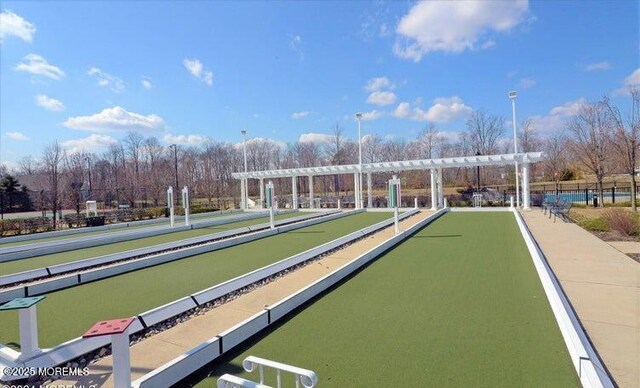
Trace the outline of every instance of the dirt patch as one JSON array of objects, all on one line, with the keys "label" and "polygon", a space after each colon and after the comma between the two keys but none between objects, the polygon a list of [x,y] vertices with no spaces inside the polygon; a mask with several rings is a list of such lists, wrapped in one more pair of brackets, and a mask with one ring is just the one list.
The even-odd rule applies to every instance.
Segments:
[{"label": "dirt patch", "polygon": [[604,241],[610,242],[623,241],[633,242],[638,241],[638,237],[634,236],[628,236],[615,231],[602,232],[598,231],[589,231],[594,235]]},{"label": "dirt patch", "polygon": [[628,254],[626,255],[630,257],[634,260],[639,263],[640,263],[640,254]]}]

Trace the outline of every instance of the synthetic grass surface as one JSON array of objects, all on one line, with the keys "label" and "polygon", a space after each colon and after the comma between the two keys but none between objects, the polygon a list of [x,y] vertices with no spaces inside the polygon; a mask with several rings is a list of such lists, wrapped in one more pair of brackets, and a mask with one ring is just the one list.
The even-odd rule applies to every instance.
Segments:
[{"label": "synthetic grass surface", "polygon": [[[73,261],[91,258],[130,250],[145,247],[181,240],[248,226],[268,222],[269,217],[264,217],[255,219],[212,226],[210,227],[170,233],[117,243],[86,248],[23,259],[0,263],[0,275],[4,275],[16,273],[32,269],[41,268],[57,264],[68,263]],[[305,215],[298,212],[293,212],[275,216],[275,220],[280,220]]]},{"label": "synthetic grass surface", "polygon": [[[200,382],[197,387],[214,387],[218,376],[227,372],[257,381],[257,373],[243,373],[241,361],[249,354],[313,370],[318,374],[320,387],[380,387],[391,386],[414,387],[564,387],[580,386],[575,371],[521,235],[511,213],[449,213],[383,256],[352,278],[299,312],[281,325],[221,359],[212,370],[212,376]],[[274,385],[275,371],[265,383]],[[293,380],[290,375],[283,376],[283,381]]]},{"label": "synthetic grass surface", "polygon": [[[147,268],[48,294],[46,299],[38,304],[37,311],[41,346],[50,347],[81,335],[97,321],[136,315],[162,305],[311,248],[390,217],[391,213],[361,213],[224,249]],[[0,312],[0,343],[11,345],[19,342],[18,319],[16,312]]]},{"label": "synthetic grass surface", "polygon": [[[43,242],[54,241],[60,241],[72,239],[80,237],[101,235],[125,231],[141,230],[142,229],[154,227],[166,226],[170,225],[170,221],[162,222],[143,225],[137,225],[128,227],[104,230],[90,231],[92,229],[86,227],[87,231],[82,233],[69,235],[55,236],[34,240],[30,240],[8,243],[4,243],[2,238],[0,238],[0,248],[5,248]],[[209,220],[224,216],[230,216],[235,214],[233,213],[223,213],[221,214],[217,214],[195,218],[191,218],[192,223]],[[180,225],[184,223],[184,220],[176,220],[176,224]],[[234,213],[237,215],[242,213]]]}]

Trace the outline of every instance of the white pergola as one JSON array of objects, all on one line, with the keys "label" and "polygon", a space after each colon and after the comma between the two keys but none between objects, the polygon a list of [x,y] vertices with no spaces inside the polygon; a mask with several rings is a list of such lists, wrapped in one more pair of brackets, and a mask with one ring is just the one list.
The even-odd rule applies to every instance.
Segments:
[{"label": "white pergola", "polygon": [[444,207],[444,193],[442,181],[442,169],[449,168],[491,166],[518,165],[522,175],[523,209],[528,210],[530,206],[529,167],[530,163],[541,161],[545,158],[542,152],[529,152],[526,153],[452,157],[448,158],[369,163],[357,164],[310,167],[233,173],[233,178],[242,180],[241,189],[241,202],[245,208],[247,195],[246,188],[248,179],[260,179],[260,204],[264,199],[264,180],[274,178],[292,178],[293,207],[297,208],[298,195],[297,190],[297,178],[306,176],[309,180],[309,195],[311,207],[313,208],[313,176],[348,174],[354,174],[355,202],[355,208],[363,208],[362,194],[359,189],[359,173],[367,173],[367,179],[368,207],[372,207],[372,173],[381,172],[395,172],[415,170],[430,170],[432,209]]}]

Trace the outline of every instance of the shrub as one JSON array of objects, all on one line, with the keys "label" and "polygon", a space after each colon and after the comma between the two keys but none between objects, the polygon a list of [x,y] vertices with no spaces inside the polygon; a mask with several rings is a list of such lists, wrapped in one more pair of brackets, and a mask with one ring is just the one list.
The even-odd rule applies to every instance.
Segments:
[{"label": "shrub", "polygon": [[631,236],[638,235],[640,226],[638,216],[621,209],[608,209],[603,212],[603,219],[607,222],[611,229],[627,236]]},{"label": "shrub", "polygon": [[190,209],[191,214],[195,214],[202,213],[211,212],[221,210],[217,207],[211,206],[199,206],[197,207],[192,208],[194,209]]},{"label": "shrub", "polygon": [[608,222],[605,218],[601,217],[596,218],[576,217],[575,221],[579,225],[585,229],[590,231],[605,232],[610,231],[611,228]]}]

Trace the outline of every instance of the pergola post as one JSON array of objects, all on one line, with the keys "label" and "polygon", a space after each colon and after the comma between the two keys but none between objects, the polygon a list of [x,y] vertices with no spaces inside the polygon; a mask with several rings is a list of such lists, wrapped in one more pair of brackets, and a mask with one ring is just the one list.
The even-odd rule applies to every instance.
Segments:
[{"label": "pergola post", "polygon": [[367,202],[367,206],[368,208],[372,208],[372,174],[373,173],[369,172],[367,174],[367,187],[368,193]]},{"label": "pergola post", "polygon": [[315,208],[314,201],[313,181],[313,176],[311,175],[308,176],[309,182],[309,199],[310,205],[309,205],[311,209]]},{"label": "pergola post", "polygon": [[297,176],[292,176],[292,208],[294,209],[298,209],[298,201],[297,182]]},{"label": "pergola post", "polygon": [[431,201],[432,205],[431,210],[437,210],[438,204],[437,194],[436,189],[436,173],[435,169],[431,169],[430,172],[431,197]]},{"label": "pergola post", "polygon": [[443,184],[442,169],[438,167],[437,171],[438,175],[437,179],[438,181],[437,187],[438,185],[438,201],[439,207],[444,207],[444,191]]},{"label": "pergola post", "polygon": [[259,180],[260,188],[260,208],[264,209],[264,178],[260,178]]},{"label": "pergola post", "polygon": [[523,210],[530,210],[530,198],[529,175],[529,163],[525,163],[522,165],[523,185]]}]

